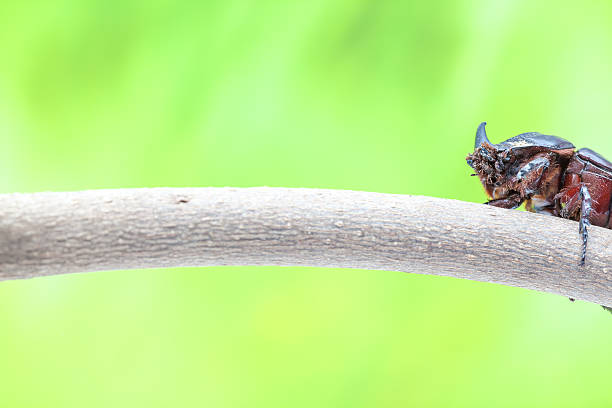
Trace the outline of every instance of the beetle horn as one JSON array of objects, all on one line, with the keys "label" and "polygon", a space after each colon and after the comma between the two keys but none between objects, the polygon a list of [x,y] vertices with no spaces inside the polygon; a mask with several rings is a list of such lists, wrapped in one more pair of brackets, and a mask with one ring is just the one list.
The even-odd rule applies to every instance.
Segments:
[{"label": "beetle horn", "polygon": [[487,143],[492,145],[492,144],[488,139],[486,134],[485,125],[486,127],[486,122],[482,122],[478,127],[476,134],[475,143],[475,148],[477,148],[481,146],[483,142],[487,142]]}]

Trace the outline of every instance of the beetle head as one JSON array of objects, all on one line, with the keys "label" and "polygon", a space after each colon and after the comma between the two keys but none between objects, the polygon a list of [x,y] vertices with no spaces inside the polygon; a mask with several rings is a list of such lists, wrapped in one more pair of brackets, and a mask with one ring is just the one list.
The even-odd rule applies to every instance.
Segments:
[{"label": "beetle head", "polygon": [[[474,152],[466,157],[467,162],[475,171],[489,196],[493,199],[502,199],[512,195],[519,194],[523,200],[536,192],[526,187],[526,183],[534,177],[535,172],[542,171],[542,165],[538,166],[533,160],[545,156],[551,160],[563,160],[569,152],[573,152],[574,146],[563,139],[549,135],[545,135],[535,132],[523,133],[498,144],[494,144],[489,141],[485,129],[486,121],[479,125],[476,134]],[[527,165],[530,161],[534,164]],[[552,152],[556,154],[546,155]],[[550,165],[556,166],[556,162]]]}]

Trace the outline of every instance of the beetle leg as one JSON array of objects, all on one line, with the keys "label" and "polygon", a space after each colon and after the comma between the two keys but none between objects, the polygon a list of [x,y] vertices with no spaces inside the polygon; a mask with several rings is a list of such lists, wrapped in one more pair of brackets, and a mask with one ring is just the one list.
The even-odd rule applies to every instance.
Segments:
[{"label": "beetle leg", "polygon": [[588,238],[588,227],[591,225],[589,219],[592,209],[592,200],[589,192],[586,186],[582,185],[580,189],[581,207],[581,211],[579,225],[579,231],[582,237],[583,242],[582,249],[582,253],[580,265],[583,266],[585,263],[587,246]]},{"label": "beetle leg", "polygon": [[502,208],[510,209],[514,209],[518,207],[522,204],[523,200],[521,198],[520,194],[516,193],[505,198],[491,200],[484,204],[486,204]]},{"label": "beetle leg", "polygon": [[528,174],[532,174],[533,172],[537,172],[541,175],[541,174],[550,164],[549,160],[545,157],[539,157],[529,162],[521,168],[518,172],[516,176],[518,180],[524,179]]},{"label": "beetle leg", "polygon": [[579,199],[580,197],[580,184],[567,188],[562,189],[560,193],[555,196],[555,202],[557,203],[557,207],[558,215],[563,218],[570,219],[575,219],[575,216],[578,212],[580,205]]},{"label": "beetle leg", "polygon": [[561,209],[558,214],[563,218],[576,219],[579,221],[579,232],[582,238],[582,251],[580,263],[582,267],[585,263],[588,238],[588,228],[591,224],[590,219],[593,204],[591,196],[585,184],[579,184],[563,190],[555,197],[555,201],[561,205]]},{"label": "beetle leg", "polygon": [[537,157],[522,167],[517,173],[516,177],[517,181],[521,181],[521,190],[524,197],[529,197],[537,191],[538,191],[542,176],[544,172],[550,165],[550,161],[545,157]]}]

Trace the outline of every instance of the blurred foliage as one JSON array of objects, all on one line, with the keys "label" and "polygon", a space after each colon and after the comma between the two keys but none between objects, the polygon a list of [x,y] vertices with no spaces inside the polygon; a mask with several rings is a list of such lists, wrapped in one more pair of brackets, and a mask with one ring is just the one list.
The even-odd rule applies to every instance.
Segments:
[{"label": "blurred foliage", "polygon": [[[480,202],[486,198],[463,158],[471,151],[476,124],[486,119],[491,140],[500,141],[521,132],[535,130],[558,135],[612,158],[609,114],[612,89],[612,3],[603,0],[563,6],[553,1],[478,1],[406,2],[353,0],[280,2],[236,0],[195,2],[117,0],[4,1],[0,2],[0,192],[167,186],[275,186],[350,189],[406,194],[420,194]],[[115,271],[0,283],[0,407],[156,407],[179,406],[234,407],[435,407],[605,407],[612,405],[608,376],[612,358],[608,353],[612,319],[597,306],[519,289],[447,278],[375,271],[292,268],[227,268]]]}]

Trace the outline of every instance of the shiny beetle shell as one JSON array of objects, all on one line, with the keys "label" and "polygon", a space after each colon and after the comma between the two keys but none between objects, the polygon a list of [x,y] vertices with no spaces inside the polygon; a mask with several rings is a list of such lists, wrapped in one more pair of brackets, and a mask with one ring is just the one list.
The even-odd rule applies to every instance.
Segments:
[{"label": "shiny beetle shell", "polygon": [[[503,208],[515,208],[524,203],[528,211],[536,212],[579,221],[579,232],[582,239],[581,265],[585,264],[588,239],[588,228],[593,225],[612,229],[612,163],[599,154],[588,148],[581,149],[576,152],[573,144],[559,137],[535,132],[522,133],[497,144],[490,143],[485,130],[486,122],[482,122],[478,127],[475,139],[474,152],[466,157],[467,163],[473,168],[491,199],[487,204]],[[603,307],[612,312],[612,308]]]}]

